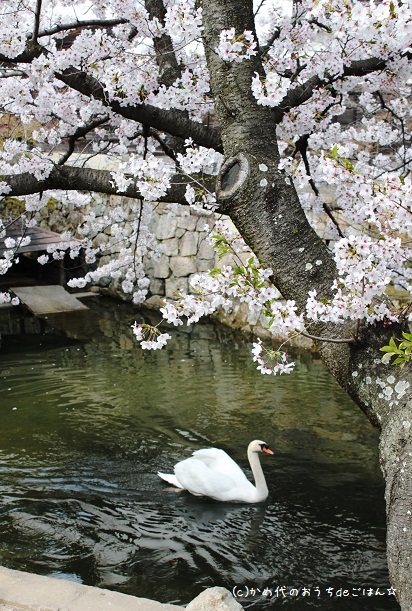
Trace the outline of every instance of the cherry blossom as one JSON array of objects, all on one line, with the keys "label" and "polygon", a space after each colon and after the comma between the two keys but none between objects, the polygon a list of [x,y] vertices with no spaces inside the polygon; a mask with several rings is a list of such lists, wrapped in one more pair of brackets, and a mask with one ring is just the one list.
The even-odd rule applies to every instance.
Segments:
[{"label": "cherry blossom", "polygon": [[220,40],[219,45],[215,50],[216,52],[223,60],[228,61],[240,62],[249,58],[257,53],[256,43],[252,32],[246,30],[242,33],[237,35],[234,27],[227,30],[223,30],[220,34]]},{"label": "cherry blossom", "polygon": [[252,352],[254,361],[258,363],[257,368],[262,374],[275,375],[288,374],[292,372],[295,364],[294,362],[288,362],[288,358],[286,353],[281,351],[269,350],[263,346],[262,342],[259,337],[256,343],[254,341]]}]

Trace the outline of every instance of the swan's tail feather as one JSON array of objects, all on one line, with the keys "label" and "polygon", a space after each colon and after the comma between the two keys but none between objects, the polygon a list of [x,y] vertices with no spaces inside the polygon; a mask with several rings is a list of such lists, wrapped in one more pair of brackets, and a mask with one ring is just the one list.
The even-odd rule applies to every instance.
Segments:
[{"label": "swan's tail feather", "polygon": [[173,474],[167,474],[159,472],[156,474],[165,481],[181,489],[183,489],[183,487],[178,481],[175,475]]}]

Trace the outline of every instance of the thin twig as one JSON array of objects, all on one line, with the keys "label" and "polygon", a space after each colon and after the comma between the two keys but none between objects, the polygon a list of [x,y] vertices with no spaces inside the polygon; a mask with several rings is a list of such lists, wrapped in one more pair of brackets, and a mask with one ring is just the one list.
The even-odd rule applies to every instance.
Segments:
[{"label": "thin twig", "polygon": [[390,174],[388,173],[394,172],[406,167],[408,164],[412,163],[412,158],[406,160],[399,165],[393,168],[386,169],[373,177],[373,180],[376,180],[385,174]]},{"label": "thin twig", "polygon": [[406,148],[405,141],[406,137],[405,130],[405,125],[403,119],[389,106],[387,104],[381,92],[377,90],[377,95],[381,104],[382,109],[386,110],[396,119],[400,122],[401,130],[402,134],[403,150],[403,167],[405,167],[407,162],[406,161]]},{"label": "thin twig", "polygon": [[151,137],[155,139],[160,145],[164,153],[168,156],[175,161],[177,161],[177,156],[174,150],[162,139],[158,133],[158,132],[151,128],[149,131]]},{"label": "thin twig", "polygon": [[302,331],[301,331],[296,335],[301,335],[315,341],[318,341],[334,343],[353,343],[356,341],[355,337],[351,338],[328,338],[315,336]]},{"label": "thin twig", "polygon": [[141,197],[140,202],[140,207],[139,211],[138,222],[136,230],[136,237],[134,245],[133,258],[133,267],[136,281],[137,279],[136,259],[136,255],[140,231],[142,217],[144,200]]},{"label": "thin twig", "polygon": [[256,16],[259,12],[262,7],[266,1],[267,0],[261,0],[260,4],[259,5],[254,13],[254,17],[256,17]]},{"label": "thin twig", "polygon": [[[308,148],[308,142],[310,134],[304,134],[296,141],[295,146],[295,150],[292,155],[293,159],[295,157],[297,152],[299,152],[303,161],[305,167],[306,173],[309,177],[309,183],[316,196],[318,197],[320,193],[318,188],[311,175],[310,165],[307,154]],[[329,205],[324,201],[322,205],[326,214],[330,219],[335,227],[340,237],[343,238],[345,237],[336,218],[335,217]]]},{"label": "thin twig", "polygon": [[261,48],[259,54],[262,58],[266,56],[270,49],[270,48],[275,41],[280,37],[281,30],[280,29],[276,29],[265,45]]}]

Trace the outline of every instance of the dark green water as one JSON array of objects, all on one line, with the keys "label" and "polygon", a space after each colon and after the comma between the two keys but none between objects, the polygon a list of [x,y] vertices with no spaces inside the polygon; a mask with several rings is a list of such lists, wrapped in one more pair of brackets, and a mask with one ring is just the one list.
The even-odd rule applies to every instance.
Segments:
[{"label": "dark green water", "polygon": [[[199,326],[191,333],[176,333],[171,344],[161,352],[144,353],[132,343],[129,327],[136,317],[123,305],[108,310],[97,306],[89,319],[77,322],[81,333],[91,331],[89,339],[79,343],[47,335],[4,336],[0,357],[0,420],[1,424],[0,467],[0,565],[104,587],[165,602],[186,604],[208,586],[238,587],[239,601],[248,609],[397,609],[394,598],[387,595],[388,580],[385,556],[385,518],[382,481],[377,458],[377,434],[331,378],[320,362],[303,355],[294,374],[275,379],[259,375],[250,359],[250,345],[211,326]],[[171,471],[173,464],[200,447],[221,446],[249,472],[245,455],[248,442],[261,437],[275,450],[275,456],[262,458],[270,492],[269,500],[261,506],[222,504],[170,489],[156,476],[157,470]],[[278,587],[311,589],[310,594],[284,597]],[[350,597],[329,596],[325,588],[348,589]],[[382,595],[363,596],[362,588],[379,588]],[[268,596],[248,593],[246,588],[269,589]]]}]

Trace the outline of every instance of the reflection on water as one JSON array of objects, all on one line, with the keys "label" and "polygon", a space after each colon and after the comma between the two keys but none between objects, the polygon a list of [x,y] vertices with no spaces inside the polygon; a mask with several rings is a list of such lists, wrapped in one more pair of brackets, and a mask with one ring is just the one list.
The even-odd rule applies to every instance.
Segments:
[{"label": "reflection on water", "polygon": [[[185,604],[207,586],[218,585],[256,588],[312,588],[311,596],[279,599],[255,595],[239,599],[247,609],[272,609],[274,604],[296,610],[311,608],[388,610],[399,608],[390,596],[329,598],[324,588],[387,588],[383,486],[377,459],[377,434],[317,361],[303,355],[294,375],[271,379],[258,374],[250,360],[250,346],[212,326],[199,326],[191,333],[176,333],[170,346],[161,352],[146,353],[135,347],[129,328],[135,315],[123,305],[109,311],[94,305],[92,337],[81,343],[49,335],[25,336],[25,343],[5,337],[0,355],[0,413],[2,436],[0,451],[0,565],[65,578],[167,602]],[[270,492],[268,502],[258,506],[219,504],[169,488],[156,477],[157,470],[166,471],[195,449],[216,445],[225,449],[249,472],[245,454],[248,442],[261,437],[275,449],[275,456],[262,458]],[[315,593],[316,586],[322,590],[320,599]]]}]

